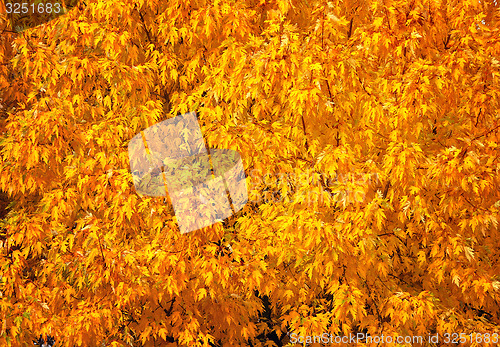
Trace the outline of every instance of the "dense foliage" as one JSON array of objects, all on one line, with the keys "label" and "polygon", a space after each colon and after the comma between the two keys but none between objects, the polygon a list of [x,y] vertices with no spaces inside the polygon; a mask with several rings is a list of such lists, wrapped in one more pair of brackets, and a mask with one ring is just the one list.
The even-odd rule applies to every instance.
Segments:
[{"label": "dense foliage", "polygon": [[[224,1],[182,0],[84,0],[65,15],[23,32],[14,33],[3,10],[0,21],[0,184],[3,206],[11,201],[0,222],[0,345],[25,346],[41,334],[54,336],[57,346],[189,346],[286,345],[294,336],[357,334],[403,336],[453,333],[500,334],[500,235],[497,223],[500,206],[500,114],[500,9],[494,0],[335,1],[299,0]],[[136,134],[159,121],[196,110],[208,148],[230,148],[242,154],[251,199],[244,209],[224,222],[181,236],[168,197],[139,197],[134,189],[127,153],[127,142]]]}]

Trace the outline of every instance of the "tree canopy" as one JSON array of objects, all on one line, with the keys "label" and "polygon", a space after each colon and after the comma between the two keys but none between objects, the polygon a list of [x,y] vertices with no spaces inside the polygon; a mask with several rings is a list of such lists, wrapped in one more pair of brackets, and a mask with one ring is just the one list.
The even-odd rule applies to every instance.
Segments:
[{"label": "tree canopy", "polygon": [[[281,346],[291,342],[293,336],[368,334],[372,336],[422,336],[464,333],[468,343],[494,343],[493,334],[500,338],[500,235],[498,227],[500,172],[500,12],[496,0],[339,1],[283,0],[206,1],[202,0],[84,0],[63,16],[16,33],[3,6],[0,16],[0,184],[3,206],[9,204],[0,221],[0,345],[27,346],[41,334],[54,336],[57,346]],[[208,147],[239,151],[246,171],[249,200],[243,209],[221,223],[181,235],[169,197],[140,197],[134,189],[127,150],[128,141],[152,124],[195,110]]]}]

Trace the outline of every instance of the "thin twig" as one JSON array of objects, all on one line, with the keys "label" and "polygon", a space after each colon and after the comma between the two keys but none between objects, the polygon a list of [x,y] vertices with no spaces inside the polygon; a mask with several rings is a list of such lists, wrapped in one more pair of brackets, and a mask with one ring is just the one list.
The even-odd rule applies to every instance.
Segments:
[{"label": "thin twig", "polygon": [[500,124],[486,132],[481,135],[479,135],[472,139],[472,141],[474,141],[480,138],[489,134],[499,128],[500,128]]},{"label": "thin twig", "polygon": [[149,31],[146,26],[144,18],[141,11],[138,8],[137,10],[139,14],[143,25],[149,42],[152,43],[151,37]]}]

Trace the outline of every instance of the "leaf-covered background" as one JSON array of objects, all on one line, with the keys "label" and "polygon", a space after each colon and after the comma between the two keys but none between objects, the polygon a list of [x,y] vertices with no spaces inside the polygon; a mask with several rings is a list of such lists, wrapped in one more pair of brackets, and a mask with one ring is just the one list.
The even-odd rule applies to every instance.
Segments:
[{"label": "leaf-covered background", "polygon": [[[0,185],[3,210],[0,225],[0,345],[27,346],[40,334],[54,336],[58,346],[282,346],[290,342],[290,335],[345,335],[359,333],[396,336],[459,333],[500,333],[499,141],[500,13],[496,0],[337,1],[297,0],[228,1],[84,0],[62,17],[20,33],[13,32],[3,8],[0,20]],[[238,150],[244,160],[250,197],[244,209],[224,222],[181,236],[168,197],[139,197],[134,188],[127,151],[128,141],[137,133],[158,122],[189,111],[197,111],[207,147]]]}]

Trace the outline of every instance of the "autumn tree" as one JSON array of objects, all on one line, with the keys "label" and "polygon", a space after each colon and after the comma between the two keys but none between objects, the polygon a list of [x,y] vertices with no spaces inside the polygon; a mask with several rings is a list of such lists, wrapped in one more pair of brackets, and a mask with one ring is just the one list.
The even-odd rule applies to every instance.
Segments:
[{"label": "autumn tree", "polygon": [[[499,133],[500,13],[497,1],[315,1],[288,0],[253,1],[122,1],[83,0],[64,16],[16,34],[3,11],[0,41],[0,188],[11,202],[0,224],[0,345],[27,346],[40,334],[54,336],[57,346],[238,346],[286,345],[295,336],[330,334],[334,337],[360,333],[376,336],[428,336],[464,333],[468,343],[493,344],[500,336]],[[189,111],[196,111],[208,147],[238,150],[246,170],[250,198],[243,210],[221,223],[186,234],[180,234],[169,197],[140,197],[134,189],[127,151],[128,140],[149,126]]]}]

